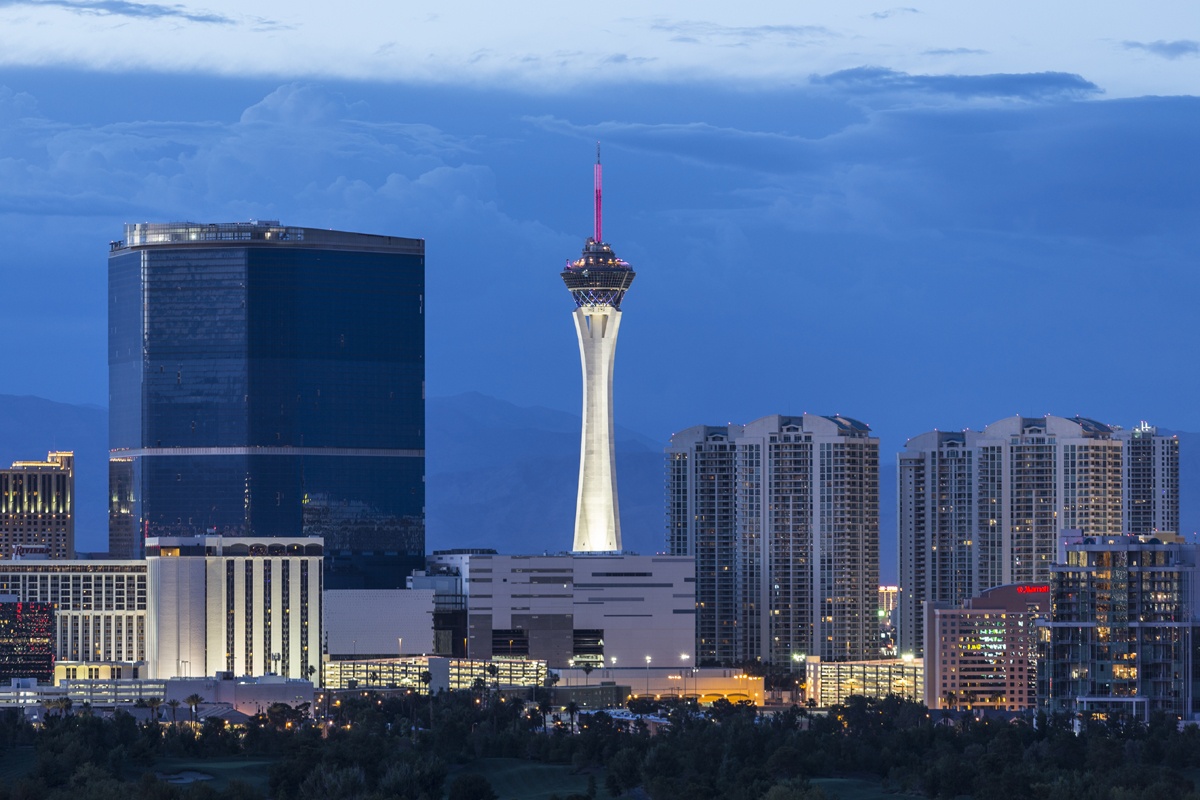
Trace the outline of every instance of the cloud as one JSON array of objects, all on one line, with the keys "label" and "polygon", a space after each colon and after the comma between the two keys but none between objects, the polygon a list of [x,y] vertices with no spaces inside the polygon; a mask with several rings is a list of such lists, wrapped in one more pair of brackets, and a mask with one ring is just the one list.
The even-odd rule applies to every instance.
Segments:
[{"label": "cloud", "polygon": [[790,172],[800,167],[805,158],[802,138],[768,131],[750,131],[702,122],[680,123],[605,122],[590,124],[577,124],[554,116],[524,117],[526,122],[544,130],[577,137],[586,140],[599,140],[643,152],[664,154],[696,164],[760,172]]},{"label": "cloud", "polygon": [[987,55],[988,51],[980,49],[975,49],[959,47],[957,48],[939,48],[929,49],[922,51],[922,55],[937,56],[977,55]]},{"label": "cloud", "polygon": [[861,95],[909,93],[938,94],[961,98],[1020,99],[1034,101],[1048,101],[1081,99],[1101,93],[1099,87],[1078,75],[1053,72],[1014,74],[956,75],[915,75],[878,67],[860,67],[811,78],[811,84],[836,88],[838,91]]},{"label": "cloud", "polygon": [[[165,5],[150,3],[138,3],[125,0],[0,0],[0,7],[59,7],[78,14],[102,16],[119,16],[154,20],[161,19],[181,19],[193,22],[228,25],[236,24],[235,19],[216,13],[192,11],[182,5]],[[260,19],[259,24],[270,24]]]},{"label": "cloud", "polygon": [[624,53],[618,53],[609,56],[603,59],[603,63],[610,64],[643,64],[652,62],[658,59],[654,57],[632,57]]},{"label": "cloud", "polygon": [[910,7],[898,7],[882,11],[874,12],[869,16],[875,19],[887,19],[896,16],[908,14],[917,14],[921,13],[918,9]]},{"label": "cloud", "polygon": [[716,43],[725,46],[744,46],[754,42],[775,41],[793,46],[838,36],[831,29],[816,25],[782,25],[728,26],[708,21],[674,21],[659,18],[650,25],[651,30],[672,34],[670,41],[694,44]]},{"label": "cloud", "polygon": [[1171,60],[1189,56],[1200,55],[1200,42],[1192,40],[1178,40],[1172,41],[1159,40],[1147,43],[1132,41],[1126,41],[1122,43],[1125,49],[1138,50]]}]

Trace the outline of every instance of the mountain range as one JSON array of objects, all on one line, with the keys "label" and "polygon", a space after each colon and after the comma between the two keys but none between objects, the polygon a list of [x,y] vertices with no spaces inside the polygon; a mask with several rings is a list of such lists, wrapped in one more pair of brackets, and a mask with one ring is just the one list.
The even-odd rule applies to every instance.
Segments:
[{"label": "mountain range", "polygon": [[[509,554],[568,551],[572,543],[577,482],[580,415],[542,407],[522,407],[475,392],[452,396],[428,398],[426,412],[427,550],[490,547]],[[77,549],[90,552],[107,550],[107,410],[93,406],[65,404],[35,397],[0,395],[0,462],[41,459],[49,450],[64,449],[76,451]],[[668,443],[629,428],[616,428],[618,486],[624,547],[640,553],[660,552],[665,546],[665,466],[663,449]],[[1188,533],[1200,530],[1200,433],[1165,431],[1180,436],[1181,530]],[[881,453],[880,480],[881,580],[894,583],[896,574],[896,468],[894,454]]]}]

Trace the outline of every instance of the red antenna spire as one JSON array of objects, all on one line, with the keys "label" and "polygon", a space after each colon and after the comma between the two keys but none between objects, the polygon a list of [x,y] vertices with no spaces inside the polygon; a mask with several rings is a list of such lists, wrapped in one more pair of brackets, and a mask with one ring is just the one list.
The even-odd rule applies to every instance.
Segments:
[{"label": "red antenna spire", "polygon": [[594,169],[594,240],[598,243],[602,242],[602,168],[600,158],[600,143],[597,141],[596,151],[597,157]]}]

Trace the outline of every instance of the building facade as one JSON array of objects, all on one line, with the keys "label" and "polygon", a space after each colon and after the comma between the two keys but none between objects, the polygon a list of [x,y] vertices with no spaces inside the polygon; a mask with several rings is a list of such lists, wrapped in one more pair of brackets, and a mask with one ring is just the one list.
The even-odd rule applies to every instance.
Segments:
[{"label": "building facade", "polygon": [[146,648],[149,678],[200,677],[226,672],[241,676],[279,675],[285,678],[309,679],[320,670],[322,646],[322,543],[318,537],[252,538],[201,536],[197,537],[153,537],[147,540],[148,612]]},{"label": "building facade", "polygon": [[31,603],[18,601],[14,596],[0,596],[0,681],[10,681],[16,678],[34,678],[40,681],[48,681],[53,677],[54,665],[55,614],[53,606],[47,603]]},{"label": "building facade", "polygon": [[175,223],[126,225],[124,240],[112,243],[109,258],[110,474],[110,552],[140,557],[147,537],[208,535],[324,537],[329,585],[339,588],[402,588],[410,570],[422,566],[424,553],[424,241],[260,223],[217,224]]},{"label": "building facade", "polygon": [[696,655],[699,664],[732,664],[740,659],[737,643],[739,609],[735,566],[737,562],[736,489],[736,440],[742,426],[695,426],[673,435],[667,451],[667,496],[668,554],[694,556],[696,567]]},{"label": "building facade", "polygon": [[612,385],[617,341],[622,315],[621,302],[636,275],[630,265],[616,256],[610,245],[603,241],[601,223],[601,168],[598,153],[595,168],[595,215],[594,236],[587,239],[580,258],[567,264],[561,276],[576,305],[573,317],[580,352],[583,377],[582,423],[578,491],[573,552],[621,552],[622,546],[617,489]]},{"label": "building facade", "polygon": [[432,556],[434,567],[456,571],[461,578],[467,609],[467,648],[470,659],[525,658],[545,661],[552,668],[589,665],[676,667],[694,665],[695,568],[691,558],[618,554],[518,556],[451,552]]},{"label": "building facade", "polygon": [[15,461],[9,469],[0,470],[0,559],[9,559],[27,548],[34,548],[57,560],[74,558],[74,454],[70,452],[50,452],[45,461]]},{"label": "building facade", "polygon": [[919,702],[924,681],[924,666],[922,660],[913,658],[828,662],[816,656],[809,656],[804,661],[806,698],[822,708],[844,703],[852,695],[878,699],[895,696]]},{"label": "building facade", "polygon": [[1018,584],[990,589],[956,607],[941,603],[926,603],[924,608],[926,641],[924,646],[925,678],[923,701],[930,709],[991,709],[1015,711],[1034,707],[1037,695],[1037,623],[1050,615],[1050,588],[1048,584]]},{"label": "building facade", "polygon": [[[806,415],[800,417],[768,416],[743,426],[691,428],[676,436],[667,452],[667,509],[670,553],[697,557],[697,596],[705,622],[698,632],[698,650],[706,660],[723,662],[755,660],[800,670],[805,655],[814,655],[830,661],[879,657],[878,590],[879,586],[878,441],[865,424],[846,417]],[[732,645],[719,641],[733,631]]]},{"label": "building facade", "polygon": [[1051,614],[1045,625],[1044,655],[1038,677],[1040,706],[1051,712],[1105,719],[1118,718],[1148,722],[1155,712],[1179,719],[1193,718],[1200,711],[1195,653],[1200,597],[1200,585],[1197,581],[1197,545],[1175,536],[1075,536],[1064,539],[1062,556],[1051,572]]},{"label": "building facade", "polygon": [[[1123,461],[1128,458],[1127,441],[1116,427],[1082,417],[1068,418],[1049,416],[1033,418],[1016,416],[999,420],[980,431],[930,432],[910,439],[899,458],[899,566],[900,576],[899,645],[901,652],[920,653],[924,642],[922,603],[929,602],[957,605],[990,588],[1010,584],[1047,583],[1060,532],[1068,529],[1099,535],[1119,535],[1123,525]],[[1178,509],[1177,488],[1173,499],[1161,501]],[[1157,470],[1159,461],[1147,466]]]},{"label": "building facade", "polygon": [[148,601],[146,561],[36,560],[24,561],[0,562],[0,594],[15,596],[17,602],[49,605],[56,610],[52,649],[57,662],[132,663],[146,660],[146,634]]},{"label": "building facade", "polygon": [[1122,472],[1123,490],[1123,532],[1136,535],[1151,535],[1162,532],[1179,533],[1179,438],[1174,435],[1160,435],[1155,427],[1142,421],[1137,427],[1118,432],[1117,437],[1123,444]]}]

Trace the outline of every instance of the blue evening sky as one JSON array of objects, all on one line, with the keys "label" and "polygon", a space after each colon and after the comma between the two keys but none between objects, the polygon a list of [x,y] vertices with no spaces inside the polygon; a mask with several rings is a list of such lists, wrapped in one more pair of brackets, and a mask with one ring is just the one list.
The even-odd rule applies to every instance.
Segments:
[{"label": "blue evening sky", "polygon": [[1198,286],[1200,4],[1059,2],[776,3],[426,4],[201,1],[201,5],[102,0],[0,0],[0,234],[6,332],[0,392],[107,405],[105,251],[127,221],[279,219],[288,224],[424,237],[428,248],[428,394],[478,391],[521,404],[576,410],[580,389],[570,299],[557,274],[591,231],[591,166],[596,139],[606,152],[605,236],[639,274],[626,300],[616,379],[617,422],[661,440],[691,424],[749,420],[770,413],[841,413],[868,421],[880,435],[888,463],[907,437],[934,428],[979,427],[1011,413],[1085,415],[1127,426],[1143,419],[1174,429],[1200,430],[1195,309]]}]

